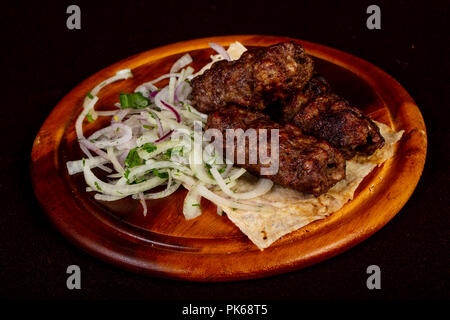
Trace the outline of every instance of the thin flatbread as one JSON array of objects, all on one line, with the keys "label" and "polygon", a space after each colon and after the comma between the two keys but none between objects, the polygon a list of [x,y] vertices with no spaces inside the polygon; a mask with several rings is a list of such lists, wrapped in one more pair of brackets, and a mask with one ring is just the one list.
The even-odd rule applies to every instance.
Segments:
[{"label": "thin flatbread", "polygon": [[[388,126],[381,123],[377,123],[385,140],[385,145],[370,156],[358,156],[346,162],[346,178],[338,183],[326,193],[316,197],[276,185],[267,194],[250,200],[253,203],[275,208],[270,212],[252,212],[226,207],[221,207],[232,222],[261,250],[268,247],[279,238],[312,222],[326,217],[342,208],[348,201],[352,200],[356,189],[362,181],[375,167],[380,165],[393,156],[396,142],[400,140],[404,131],[395,132]],[[252,184],[251,179],[239,179],[239,193],[251,188]]]}]

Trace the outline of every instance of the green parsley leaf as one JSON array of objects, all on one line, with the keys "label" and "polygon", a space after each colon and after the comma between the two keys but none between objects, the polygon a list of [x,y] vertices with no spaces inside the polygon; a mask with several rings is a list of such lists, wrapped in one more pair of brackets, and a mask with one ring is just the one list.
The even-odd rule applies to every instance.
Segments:
[{"label": "green parsley leaf", "polygon": [[152,129],[152,127],[148,125],[145,125],[144,123],[143,128],[150,129]]},{"label": "green parsley leaf", "polygon": [[150,103],[150,100],[143,96],[141,92],[138,92],[134,93],[127,94],[123,93],[120,93],[119,97],[120,103],[122,109],[129,108],[143,108],[147,107]]},{"label": "green parsley leaf", "polygon": [[90,93],[92,92],[88,92],[86,96],[87,97],[91,99],[93,99],[94,98],[92,94]]},{"label": "green parsley leaf", "polygon": [[212,167],[210,164],[206,163],[205,162],[205,166],[207,169],[208,174],[212,179],[213,177],[213,176],[210,170]]},{"label": "green parsley leaf", "polygon": [[124,163],[126,167],[131,168],[140,165],[144,163],[144,160],[139,157],[137,150],[137,148],[135,148],[130,150]]},{"label": "green parsley leaf", "polygon": [[99,191],[103,191],[102,190],[98,183],[95,181],[94,183],[96,187]]},{"label": "green parsley leaf", "polygon": [[200,204],[192,204],[192,206],[200,207]]},{"label": "green parsley leaf", "polygon": [[124,173],[124,176],[127,180],[130,172],[129,168],[127,168]]},{"label": "green parsley leaf", "polygon": [[178,146],[173,148],[172,149],[171,154],[177,154],[177,153],[181,156],[183,156],[183,152],[184,146]]},{"label": "green parsley leaf", "polygon": [[164,158],[166,159],[170,159],[172,155],[172,148],[171,148],[167,150],[163,155]]},{"label": "green parsley leaf", "polygon": [[168,177],[168,173],[166,172],[159,172],[158,170],[154,169],[153,170],[153,174],[158,177],[162,179],[167,179]]},{"label": "green parsley leaf", "polygon": [[142,177],[138,178],[133,182],[137,184],[138,183],[139,183],[143,182],[147,180],[145,177]]},{"label": "green parsley leaf", "polygon": [[86,119],[90,122],[94,122],[94,120],[91,114],[88,113],[86,116]]},{"label": "green parsley leaf", "polygon": [[157,148],[157,146],[152,143],[146,143],[140,147],[142,148],[142,149],[149,153],[150,153],[154,152]]}]

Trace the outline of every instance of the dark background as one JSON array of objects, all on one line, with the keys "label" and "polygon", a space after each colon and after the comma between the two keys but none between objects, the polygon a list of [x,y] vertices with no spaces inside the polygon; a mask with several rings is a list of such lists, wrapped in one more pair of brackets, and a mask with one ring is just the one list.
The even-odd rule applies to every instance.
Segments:
[{"label": "dark background", "polygon": [[[449,66],[449,1],[271,1],[266,4],[262,1],[139,1],[74,1],[3,3],[0,24],[2,47],[2,84],[0,174],[0,298],[63,299],[134,299],[169,300],[233,300],[250,299],[254,301],[281,300],[377,300],[436,299],[449,298],[449,174],[448,170]],[[424,173],[414,194],[397,216],[375,235],[354,248],[332,259],[299,271],[264,279],[220,284],[191,283],[144,277],[114,267],[95,259],[69,243],[50,223],[36,201],[30,184],[29,165],[32,142],[41,125],[56,103],[71,89],[91,74],[119,60],[143,51],[174,42],[202,37],[228,34],[262,34],[287,36],[324,44],[358,56],[380,67],[397,79],[413,97],[420,108],[427,126],[429,147]],[[82,289],[70,291],[66,287],[66,267],[72,264],[79,265],[82,271]],[[371,4],[379,4],[382,14],[382,30],[366,29],[366,7]],[[366,267],[372,264],[380,266],[382,273],[382,289],[369,291],[366,287]],[[71,3],[81,6],[81,30],[67,30],[66,25],[66,9]]]}]

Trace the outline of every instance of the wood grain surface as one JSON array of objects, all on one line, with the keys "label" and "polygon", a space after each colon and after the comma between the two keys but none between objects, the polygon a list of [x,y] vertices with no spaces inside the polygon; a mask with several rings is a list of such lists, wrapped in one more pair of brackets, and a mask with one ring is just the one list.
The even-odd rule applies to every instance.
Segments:
[{"label": "wood grain surface", "polygon": [[[46,120],[35,139],[32,152],[31,169],[34,190],[39,201],[55,226],[73,243],[95,256],[126,269],[149,275],[196,281],[227,281],[262,277],[298,269],[337,255],[364,240],[385,225],[404,205],[414,190],[424,166],[427,145],[426,130],[420,111],[408,93],[390,76],[370,63],[340,51],[309,42],[298,40],[315,59],[316,67],[338,93],[376,120],[389,125],[396,130],[405,130],[404,136],[398,144],[395,156],[381,167],[374,170],[360,185],[353,200],[328,218],[313,223],[282,238],[262,252],[255,246],[224,216],[218,216],[214,205],[206,201],[202,202],[203,216],[187,222],[182,215],[183,199],[187,191],[181,190],[167,198],[147,202],[150,213],[144,218],[139,201],[128,199],[112,202],[98,202],[86,191],[83,175],[68,176],[65,162],[82,158],[75,135],[75,120],[80,112],[83,98],[95,85],[124,68],[132,68],[134,78],[107,86],[99,94],[98,110],[107,109],[115,103],[120,92],[133,90],[137,85],[168,72],[172,63],[188,51],[194,59],[193,67],[197,69],[209,61],[209,56],[214,53],[207,45],[212,41],[225,46],[237,40],[248,46],[264,46],[292,39],[270,36],[236,35],[185,41],[150,50],[123,60],[96,73],[78,85],[60,101]],[[106,123],[99,121],[84,126],[87,135]]]}]

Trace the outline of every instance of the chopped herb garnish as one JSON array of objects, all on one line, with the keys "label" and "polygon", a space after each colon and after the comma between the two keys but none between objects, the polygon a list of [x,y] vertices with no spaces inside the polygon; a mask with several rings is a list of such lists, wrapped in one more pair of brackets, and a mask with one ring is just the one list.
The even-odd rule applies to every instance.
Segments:
[{"label": "chopped herb garnish", "polygon": [[171,148],[167,150],[163,155],[164,158],[166,159],[170,159],[172,155],[172,148]]},{"label": "chopped herb garnish", "polygon": [[86,116],[86,118],[88,121],[89,122],[94,122],[94,120],[91,114],[88,113]]},{"label": "chopped herb garnish", "polygon": [[192,206],[199,207],[200,207],[200,204],[196,203],[198,204],[192,204]]},{"label": "chopped herb garnish", "polygon": [[142,178],[138,178],[133,182],[137,183],[135,184],[143,182],[147,180],[145,177],[140,177]]},{"label": "chopped herb garnish", "polygon": [[236,211],[238,209],[236,208],[232,208],[233,211]]},{"label": "chopped herb garnish", "polygon": [[152,127],[148,125],[145,125],[144,123],[143,128],[150,129],[152,129]]},{"label": "chopped herb garnish", "polygon": [[157,148],[157,146],[152,143],[145,143],[145,144],[141,146],[141,150],[142,149],[149,153],[154,152]]},{"label": "chopped herb garnish", "polygon": [[205,164],[206,169],[207,167],[207,171],[209,175],[209,176],[213,178],[213,176],[210,170],[212,167],[210,164],[206,163]]},{"label": "chopped herb garnish", "polygon": [[168,173],[166,172],[160,172],[156,169],[153,169],[153,174],[158,177],[162,179],[167,179],[168,177]]},{"label": "chopped herb garnish", "polygon": [[98,183],[95,181],[94,183],[96,187],[99,191],[103,191],[102,190]]},{"label": "chopped herb garnish", "polygon": [[165,158],[170,159],[172,155],[180,154],[178,155],[183,156],[183,150],[184,146],[178,146],[167,150],[164,155]]},{"label": "chopped herb garnish", "polygon": [[124,173],[124,176],[127,180],[128,178],[130,172],[131,171],[127,168]]},{"label": "chopped herb garnish", "polygon": [[84,157],[83,159],[82,157],[82,164],[84,168],[86,162]]},{"label": "chopped herb garnish", "polygon": [[141,92],[135,92],[137,93],[132,93],[128,94],[122,93],[119,96],[120,104],[122,109],[129,108],[143,108],[147,107],[150,103],[150,100],[143,96]]},{"label": "chopped herb garnish", "polygon": [[90,93],[92,92],[88,92],[86,96],[87,97],[91,99],[93,99],[94,98],[92,94]]},{"label": "chopped herb garnish", "polygon": [[185,82],[190,85],[192,83],[187,79],[185,79]]},{"label": "chopped herb garnish", "polygon": [[225,172],[226,168],[221,168],[217,170],[219,171],[218,172],[222,174],[223,173]]},{"label": "chopped herb garnish", "polygon": [[124,163],[126,167],[131,168],[140,165],[144,163],[144,160],[140,158],[139,154],[138,156],[137,148],[135,148],[130,150]]}]

